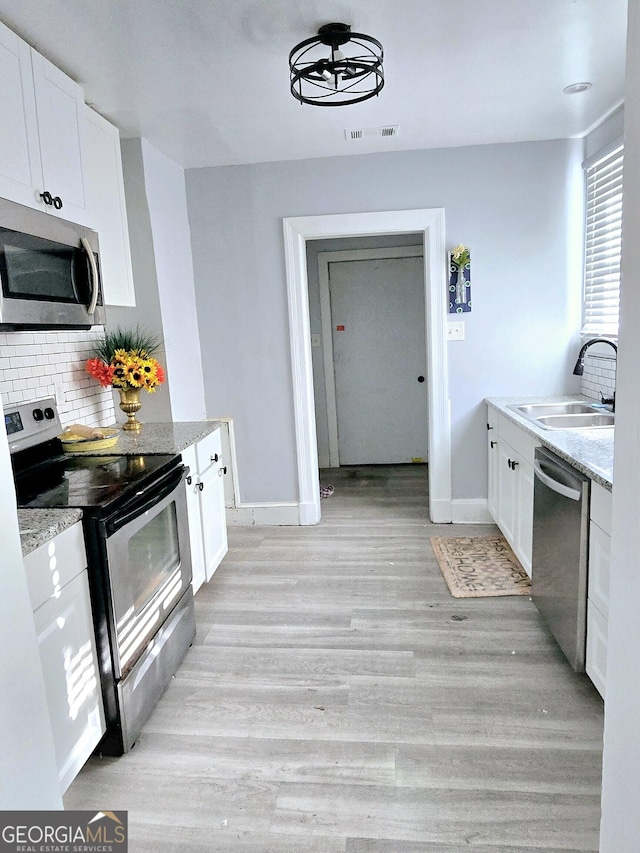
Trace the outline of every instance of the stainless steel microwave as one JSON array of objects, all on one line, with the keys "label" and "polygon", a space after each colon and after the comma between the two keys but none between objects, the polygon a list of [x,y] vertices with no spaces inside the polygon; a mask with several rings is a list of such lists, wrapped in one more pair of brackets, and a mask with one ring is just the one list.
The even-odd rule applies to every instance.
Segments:
[{"label": "stainless steel microwave", "polygon": [[87,329],[94,325],[105,323],[105,311],[103,303],[100,269],[98,235],[94,231],[44,212],[31,209],[0,198],[0,330]]}]

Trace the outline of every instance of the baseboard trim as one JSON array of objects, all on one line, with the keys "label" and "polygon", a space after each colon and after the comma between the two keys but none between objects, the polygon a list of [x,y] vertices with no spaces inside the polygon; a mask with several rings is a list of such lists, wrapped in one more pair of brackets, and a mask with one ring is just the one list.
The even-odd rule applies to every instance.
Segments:
[{"label": "baseboard trim", "polygon": [[265,503],[247,504],[226,508],[226,518],[228,526],[299,526],[301,522],[301,507],[295,502],[289,503]]},{"label": "baseboard trim", "polygon": [[432,500],[429,502],[430,520],[434,523],[438,523],[443,524],[452,522],[452,501],[443,499],[444,500]]},{"label": "baseboard trim", "polygon": [[486,499],[458,499],[451,502],[452,523],[457,524],[491,524],[495,522],[489,512]]}]

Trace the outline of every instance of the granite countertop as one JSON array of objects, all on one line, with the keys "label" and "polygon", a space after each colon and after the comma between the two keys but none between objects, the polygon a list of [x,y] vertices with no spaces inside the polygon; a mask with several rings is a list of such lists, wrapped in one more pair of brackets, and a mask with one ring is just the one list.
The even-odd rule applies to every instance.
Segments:
[{"label": "granite countertop", "polygon": [[538,426],[528,419],[508,407],[512,406],[539,403],[581,401],[591,403],[595,402],[581,394],[531,397],[485,398],[487,404],[519,425],[524,431],[538,439],[540,443],[553,451],[559,456],[611,492],[613,481],[613,464],[614,428],[550,430]]},{"label": "granite countertop", "polygon": [[[103,450],[91,451],[91,455],[108,455],[179,454],[188,447],[221,427],[224,421],[214,420],[192,422],[166,422],[144,423],[142,430],[136,434],[122,430],[117,445]],[[82,518],[82,511],[78,509],[18,509],[18,516],[23,557]]]},{"label": "granite countertop", "polygon": [[22,553],[25,556],[50,540],[66,529],[82,519],[82,510],[75,508],[69,509],[18,509],[18,516]]},{"label": "granite countertop", "polygon": [[224,421],[214,420],[191,422],[156,422],[144,423],[141,431],[137,433],[121,430],[120,436],[115,446],[101,450],[90,450],[91,455],[108,455],[179,454],[187,448],[221,427]]}]

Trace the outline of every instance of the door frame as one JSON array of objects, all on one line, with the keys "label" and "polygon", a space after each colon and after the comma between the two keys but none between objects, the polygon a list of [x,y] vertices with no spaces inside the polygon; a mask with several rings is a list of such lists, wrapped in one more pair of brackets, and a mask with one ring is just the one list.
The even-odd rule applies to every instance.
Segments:
[{"label": "door frame", "polygon": [[423,234],[429,414],[429,516],[434,523],[451,523],[451,438],[445,324],[448,304],[447,267],[443,208],[294,217],[283,218],[283,230],[289,319],[299,496],[299,516],[301,525],[317,524],[320,519],[319,479],[311,348],[306,249],[306,240],[359,236],[372,236],[418,232]]},{"label": "door frame", "polygon": [[412,257],[423,257],[423,247],[419,245],[409,245],[385,248],[359,249],[319,252],[317,256],[319,285],[325,388],[328,428],[329,459],[331,468],[340,467],[339,452],[337,407],[335,383],[335,370],[333,354],[333,327],[331,309],[329,279],[329,263],[348,261],[390,259]]}]

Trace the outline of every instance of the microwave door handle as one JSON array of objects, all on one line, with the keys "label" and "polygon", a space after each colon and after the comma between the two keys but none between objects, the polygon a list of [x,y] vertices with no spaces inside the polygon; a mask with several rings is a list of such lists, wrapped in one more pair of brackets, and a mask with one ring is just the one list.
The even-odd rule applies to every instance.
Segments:
[{"label": "microwave door handle", "polygon": [[99,292],[99,280],[97,267],[92,249],[88,241],[85,237],[81,237],[80,240],[82,246],[88,257],[91,273],[92,287],[90,304],[87,307],[87,313],[92,315],[95,311]]}]

